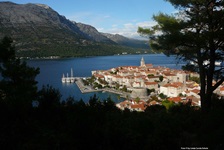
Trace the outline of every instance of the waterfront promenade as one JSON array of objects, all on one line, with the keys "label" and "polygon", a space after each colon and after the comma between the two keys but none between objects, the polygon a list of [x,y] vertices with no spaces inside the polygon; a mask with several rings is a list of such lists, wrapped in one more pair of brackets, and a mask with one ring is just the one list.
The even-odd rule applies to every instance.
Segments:
[{"label": "waterfront promenade", "polygon": [[75,82],[78,87],[83,94],[85,93],[98,92],[102,91],[103,92],[107,92],[117,94],[124,98],[127,98],[125,97],[131,93],[124,92],[110,88],[94,89],[90,86],[85,86],[83,82],[82,83],[82,79],[81,77],[77,78],[76,76],[76,80]]},{"label": "waterfront promenade", "polygon": [[82,83],[82,78],[76,78],[76,81],[75,82],[79,89],[80,89],[81,93],[85,93],[96,92],[102,91],[102,89],[94,89],[90,86],[85,86],[83,82]]}]

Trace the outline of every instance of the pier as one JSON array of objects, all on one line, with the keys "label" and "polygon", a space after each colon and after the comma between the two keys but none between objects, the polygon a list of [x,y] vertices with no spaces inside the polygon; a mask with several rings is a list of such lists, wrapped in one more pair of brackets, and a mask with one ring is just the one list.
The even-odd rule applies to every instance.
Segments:
[{"label": "pier", "polygon": [[70,77],[68,73],[67,74],[65,77],[64,73],[61,79],[62,83],[75,83],[78,87],[80,89],[81,93],[85,93],[98,92],[107,92],[117,94],[122,96],[120,97],[125,97],[128,93],[123,92],[113,89],[109,88],[95,89],[91,86],[85,86],[82,80],[82,79],[86,77],[74,77],[73,74],[73,70],[71,67],[71,72]]},{"label": "pier", "polygon": [[84,77],[75,77],[75,82],[78,87],[83,95],[84,93],[99,92],[105,92],[117,94],[124,98],[127,98],[125,97],[131,93],[124,92],[110,88],[94,89],[90,86],[85,86],[82,81],[82,78]]},{"label": "pier", "polygon": [[79,88],[81,92],[81,93],[85,93],[98,92],[103,90],[101,89],[94,89],[90,86],[85,86],[82,81],[82,79],[83,78],[79,77],[74,78],[76,79],[75,82],[76,84]]}]

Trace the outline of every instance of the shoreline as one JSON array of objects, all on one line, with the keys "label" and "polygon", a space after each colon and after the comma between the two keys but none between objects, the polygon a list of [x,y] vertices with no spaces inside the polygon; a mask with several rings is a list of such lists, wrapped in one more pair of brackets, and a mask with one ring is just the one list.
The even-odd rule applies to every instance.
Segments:
[{"label": "shoreline", "polygon": [[110,88],[94,89],[90,86],[85,86],[81,80],[83,79],[81,78],[76,78],[75,84],[77,85],[82,94],[94,92],[106,92],[115,94],[120,95],[120,97],[126,98],[127,95],[131,93],[129,93],[120,91]]},{"label": "shoreline", "polygon": [[163,53],[136,53],[132,54],[122,54],[106,55],[101,55],[85,56],[77,56],[79,57],[71,56],[66,57],[62,56],[54,56],[38,57],[30,57],[18,56],[19,59],[26,60],[55,60],[66,59],[81,58],[86,58],[106,56],[118,56],[133,55],[145,55],[150,54],[148,55],[165,54]]},{"label": "shoreline", "polygon": [[91,86],[84,86],[83,82],[80,80],[83,78],[76,78],[75,84],[76,84],[81,92],[81,93],[85,94],[84,93],[99,92],[103,90],[101,89],[97,89],[97,90],[92,88]]}]

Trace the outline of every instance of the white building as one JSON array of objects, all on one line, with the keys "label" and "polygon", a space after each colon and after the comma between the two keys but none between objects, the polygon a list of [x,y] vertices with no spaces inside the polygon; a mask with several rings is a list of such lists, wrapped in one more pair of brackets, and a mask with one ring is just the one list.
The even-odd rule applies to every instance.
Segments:
[{"label": "white building", "polygon": [[169,97],[176,97],[185,90],[184,84],[180,82],[172,82],[174,83],[169,83],[162,86],[160,86],[160,93],[164,93],[163,94],[168,96]]},{"label": "white building", "polygon": [[156,82],[145,82],[144,85],[145,88],[149,89],[153,89],[158,90],[158,83]]},{"label": "white building", "polygon": [[177,80],[175,82],[187,83],[186,82],[187,78],[187,74],[184,72],[179,72],[175,75],[177,76]]}]

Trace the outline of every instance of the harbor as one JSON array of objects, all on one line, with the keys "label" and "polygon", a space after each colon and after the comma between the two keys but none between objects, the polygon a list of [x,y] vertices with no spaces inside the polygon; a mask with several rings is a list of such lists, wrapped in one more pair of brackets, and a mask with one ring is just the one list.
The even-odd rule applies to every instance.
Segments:
[{"label": "harbor", "polygon": [[[58,89],[61,92],[63,100],[71,96],[78,100],[83,99],[87,103],[89,99],[94,93],[102,99],[106,99],[110,95],[114,98],[115,102],[117,97],[122,97],[110,92],[104,92],[82,93],[74,81],[73,83],[67,82],[62,83],[62,76],[67,77],[67,72],[70,78],[71,67],[73,70],[73,78],[74,76],[76,81],[78,76],[83,79],[91,77],[91,71],[101,69],[107,69],[111,68],[115,66],[123,66],[128,65],[135,66],[139,64],[139,59],[141,59],[142,55],[124,55],[120,56],[114,56],[94,57],[82,58],[51,60],[28,60],[28,64],[33,67],[40,67],[42,71],[38,76],[37,80],[38,82],[38,88],[41,89],[43,85],[49,84]],[[180,69],[180,67],[175,64],[170,64],[170,62],[174,62],[174,57],[167,57],[161,54],[157,55],[143,55],[146,61],[151,61],[157,65],[164,66],[164,64],[169,64],[168,66],[172,68]],[[121,60],[131,60],[127,62]],[[82,66],[85,61],[86,66]],[[105,59],[108,60],[109,61],[105,61]]]},{"label": "harbor", "polygon": [[63,73],[62,80],[61,78],[63,84],[64,83],[74,83],[75,81],[75,77],[73,77],[73,70],[71,67],[71,71],[70,76],[69,76],[68,72],[66,77]]},{"label": "harbor", "polygon": [[119,91],[114,89],[109,88],[95,89],[93,87],[89,86],[85,86],[82,80],[82,79],[86,77],[72,77],[74,78],[74,82],[62,82],[65,83],[75,83],[81,92],[81,93],[86,94],[84,93],[99,92],[107,92],[116,94],[120,95],[120,97],[126,98],[126,95],[129,93]]},{"label": "harbor", "polygon": [[83,81],[82,80],[88,77],[74,77],[73,74],[73,70],[71,67],[70,77],[68,72],[66,75],[66,76],[63,74],[61,79],[62,83],[75,83],[81,92],[81,93],[86,94],[84,93],[99,92],[107,92],[116,94],[121,95],[119,96],[125,98],[129,93],[124,92],[110,88],[95,89],[91,86],[87,85],[89,86],[84,85]]},{"label": "harbor", "polygon": [[87,93],[95,92],[104,91],[101,89],[94,89],[90,86],[85,86],[82,81],[82,78],[81,77],[77,77],[76,79],[75,77],[75,82],[79,89],[80,89],[81,93],[84,93],[82,94]]},{"label": "harbor", "polygon": [[85,93],[98,92],[103,90],[101,89],[94,89],[90,86],[85,86],[82,80],[82,79],[86,77],[74,77],[73,73],[73,69],[71,67],[70,77],[68,72],[66,76],[65,77],[64,73],[61,79],[62,83],[75,83],[78,87],[80,89],[81,93]]}]

